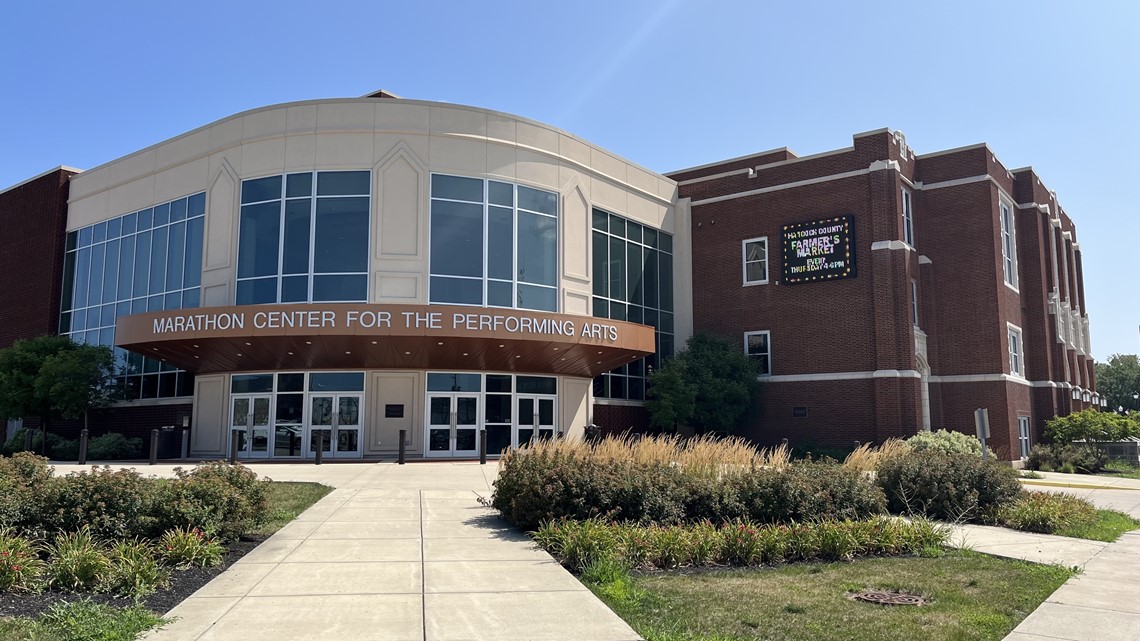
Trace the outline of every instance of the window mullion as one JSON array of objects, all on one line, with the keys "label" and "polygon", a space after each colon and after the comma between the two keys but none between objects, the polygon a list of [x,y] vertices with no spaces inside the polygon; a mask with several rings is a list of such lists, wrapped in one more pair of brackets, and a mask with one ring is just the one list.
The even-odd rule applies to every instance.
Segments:
[{"label": "window mullion", "polygon": [[314,276],[315,264],[315,252],[316,222],[317,214],[316,210],[317,194],[317,172],[313,171],[311,177],[310,206],[310,228],[308,248],[308,266],[309,266],[307,278],[307,302],[313,302],[314,298],[315,280]]}]

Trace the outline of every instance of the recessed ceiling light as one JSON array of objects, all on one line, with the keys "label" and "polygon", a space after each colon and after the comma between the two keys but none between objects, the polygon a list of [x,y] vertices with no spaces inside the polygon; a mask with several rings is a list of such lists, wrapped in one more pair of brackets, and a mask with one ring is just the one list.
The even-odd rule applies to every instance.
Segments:
[{"label": "recessed ceiling light", "polygon": [[249,342],[245,342],[245,345],[250,346],[251,346],[251,343]]},{"label": "recessed ceiling light", "polygon": [[193,344],[194,349],[195,348],[199,348],[199,345],[197,344]]},{"label": "recessed ceiling light", "polygon": [[597,352],[599,355],[603,354],[603,351],[599,351]]},{"label": "recessed ceiling light", "polygon": [[597,364],[601,364],[601,361],[597,361]]},{"label": "recessed ceiling light", "polygon": [[156,347],[151,349],[153,349],[153,351],[158,351],[158,348]]},{"label": "recessed ceiling light", "polygon": [[436,344],[441,346],[445,343],[443,341],[439,341],[440,342],[436,342],[438,343]]},{"label": "recessed ceiling light", "polygon": [[306,341],[304,342],[308,345],[310,345],[313,343],[310,341]]},{"label": "recessed ceiling light", "polygon": [[379,342],[375,341],[371,341],[371,344],[375,345]]},{"label": "recessed ceiling light", "polygon": [[346,356],[347,355],[351,355],[351,351],[345,351]]},{"label": "recessed ceiling light", "polygon": [[555,347],[552,349],[555,351],[557,351],[561,348]]},{"label": "recessed ceiling light", "polygon": [[290,351],[286,353],[289,355],[294,355],[294,352]]},{"label": "recessed ceiling light", "polygon": [[504,344],[500,344],[499,346],[500,348],[504,348],[505,346]]},{"label": "recessed ceiling light", "polygon": [[515,358],[521,358],[521,355],[516,355]]},{"label": "recessed ceiling light", "polygon": [[461,354],[464,356],[468,356],[468,354],[469,353],[465,352]]},{"label": "recessed ceiling light", "polygon": [[564,361],[567,359],[564,357],[559,360]]},{"label": "recessed ceiling light", "polygon": [[242,355],[244,354],[240,353],[235,354],[239,357],[244,356]]},{"label": "recessed ceiling light", "polygon": [[193,357],[196,359],[200,359],[200,356],[196,355]]},{"label": "recessed ceiling light", "polygon": [[412,353],[409,351],[405,351],[405,355],[409,355]]}]

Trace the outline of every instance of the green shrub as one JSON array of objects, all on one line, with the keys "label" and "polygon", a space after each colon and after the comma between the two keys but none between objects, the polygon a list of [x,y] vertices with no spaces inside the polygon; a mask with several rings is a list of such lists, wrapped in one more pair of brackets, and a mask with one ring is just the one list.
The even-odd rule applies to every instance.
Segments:
[{"label": "green shrub", "polygon": [[46,485],[42,523],[50,531],[71,532],[84,526],[89,527],[94,535],[107,539],[121,538],[151,531],[154,527],[150,515],[154,502],[154,481],[144,478],[132,469],[112,471],[109,467],[95,468],[88,472],[79,472],[51,479]]},{"label": "green shrub", "polygon": [[893,512],[920,515],[943,520],[985,521],[997,510],[1012,502],[1021,491],[1016,470],[992,460],[983,460],[968,454],[948,454],[932,451],[907,453],[882,462],[877,473],[877,481],[887,496],[889,509]]},{"label": "green shrub", "polygon": [[1085,474],[1095,474],[1104,470],[1109,461],[1107,454],[1096,448],[1084,445],[1064,444],[1038,444],[1033,447],[1026,462],[1026,467],[1032,470]]},{"label": "green shrub", "polygon": [[1087,501],[1068,495],[1043,492],[1023,492],[1015,501],[998,511],[995,519],[999,524],[1018,530],[1048,534],[1071,528],[1088,525],[1097,519],[1097,509]]},{"label": "green shrub", "polygon": [[46,565],[40,558],[40,551],[38,545],[29,539],[17,536],[12,530],[0,528],[0,592],[40,592],[43,588]]},{"label": "green shrub", "polygon": [[0,528],[13,527],[21,530],[30,529],[34,530],[43,512],[44,488],[51,477],[51,470],[46,463],[48,459],[20,451],[9,458],[0,457]]},{"label": "green shrub", "polygon": [[110,566],[100,585],[100,590],[122,596],[144,596],[168,585],[170,577],[170,571],[161,566],[152,546],[141,540],[116,542],[109,550]]},{"label": "green shrub", "polygon": [[109,433],[91,439],[88,444],[88,459],[100,461],[134,459],[142,458],[143,454],[142,438],[130,438],[118,433]]},{"label": "green shrub", "polygon": [[[835,464],[813,463],[798,463],[783,469],[760,469],[733,479],[739,489],[739,499],[745,510],[743,515],[756,523],[782,523],[826,519],[861,519],[886,512],[886,502],[883,492],[862,474]],[[736,515],[726,514],[719,516],[723,521]]]},{"label": "green shrub", "polygon": [[[71,461],[78,460],[78,441],[65,438],[49,432],[47,438],[46,456],[52,460]],[[8,456],[24,451],[25,441],[25,434],[30,431],[32,435],[32,452],[38,453],[42,450],[43,434],[39,429],[30,430],[26,428],[20,428],[0,449],[0,453]]]},{"label": "green shrub", "polygon": [[157,527],[163,531],[175,528],[200,529],[209,534],[232,539],[261,525],[268,519],[268,480],[259,480],[256,474],[244,466],[217,462],[197,467],[188,472],[176,467],[176,479],[159,487],[153,513]]},{"label": "green shrub", "polygon": [[[954,454],[970,454],[980,457],[982,452],[982,444],[975,436],[961,432],[943,429],[935,431],[924,431],[908,438],[904,441],[915,451],[935,451]],[[992,451],[987,450],[991,459],[995,456]]]},{"label": "green shrub", "polygon": [[77,531],[58,535],[53,543],[45,547],[48,555],[47,573],[51,586],[59,589],[72,591],[93,590],[105,579],[110,568],[110,561],[102,548],[96,541],[88,527],[85,526]]},{"label": "green shrub", "polygon": [[39,640],[82,641],[135,641],[146,631],[167,621],[140,604],[121,609],[85,600],[54,605],[36,621],[29,624],[31,639]]},{"label": "green shrub", "polygon": [[643,526],[592,519],[548,523],[534,533],[535,542],[572,570],[584,573],[630,568],[663,569],[685,566],[693,567],[719,565],[740,566],[768,565],[801,560],[849,560],[860,556],[918,554],[938,550],[945,542],[949,531],[926,520],[904,521],[900,519],[878,517],[861,521],[824,521],[789,525],[755,524],[745,520],[734,520],[718,528],[707,522],[675,526]]},{"label": "green shrub", "polygon": [[185,569],[193,567],[210,567],[218,565],[222,562],[225,551],[217,539],[197,529],[176,528],[164,533],[159,542],[159,549],[165,564],[181,569]]},{"label": "green shrub", "polygon": [[1140,436],[1140,423],[1128,417],[1118,415],[1113,412],[1104,412],[1094,409],[1088,409],[1063,416],[1054,417],[1046,423],[1045,436],[1055,443],[1065,444],[1079,441],[1089,443],[1100,441],[1105,442],[1120,441],[1130,437]]}]

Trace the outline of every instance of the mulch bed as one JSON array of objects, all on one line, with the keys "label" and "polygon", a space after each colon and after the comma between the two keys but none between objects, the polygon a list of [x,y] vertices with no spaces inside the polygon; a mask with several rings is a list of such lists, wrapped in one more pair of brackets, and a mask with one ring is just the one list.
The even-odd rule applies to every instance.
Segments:
[{"label": "mulch bed", "polygon": [[[142,598],[140,602],[149,609],[160,614],[167,612],[224,571],[235,562],[257,547],[264,539],[243,536],[242,539],[225,545],[228,551],[221,565],[208,568],[196,568],[172,571],[169,587]],[[39,594],[22,594],[0,593],[0,618],[22,616],[33,617],[46,611],[56,604],[89,599],[94,602],[120,607],[132,606],[136,600],[132,597],[116,597],[109,594],[44,592]]]}]

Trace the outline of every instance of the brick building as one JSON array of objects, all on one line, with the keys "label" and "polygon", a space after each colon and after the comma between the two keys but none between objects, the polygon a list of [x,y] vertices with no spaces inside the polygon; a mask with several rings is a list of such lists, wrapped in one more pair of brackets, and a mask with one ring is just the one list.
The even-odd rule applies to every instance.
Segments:
[{"label": "brick building", "polygon": [[[58,168],[0,192],[0,347],[49,332],[115,348],[127,400],[90,417],[91,430],[144,434],[164,425],[188,425],[191,456],[308,459],[320,448],[337,458],[394,456],[401,431],[411,456],[470,458],[486,443],[491,455],[538,437],[579,438],[590,423],[614,430],[647,427],[647,376],[695,332],[724,334],[765,365],[764,383],[744,432],[758,441],[848,445],[942,427],[970,431],[975,407],[989,407],[993,447],[1016,459],[1037,438],[1045,419],[1097,404],[1079,251],[1073,224],[1031,169],[1007,171],[985,145],[915,156],[901,135],[886,129],[857,135],[849,148],[803,157],[781,149],[660,175],[550,126],[486,109],[403,99],[380,91],[365,97],[278,104],[234,115],[86,171]],[[80,424],[58,420],[53,428],[70,435]]]},{"label": "brick building", "polygon": [[884,129],[855,135],[851,147],[804,157],[780,149],[670,173],[679,184],[678,207],[691,215],[694,330],[728,336],[766,364],[764,382],[746,433],[761,442],[790,441],[838,445],[910,435],[921,429],[946,428],[972,432],[974,409],[989,408],[992,447],[1012,458],[1024,455],[1050,417],[1098,405],[1079,246],[1074,224],[1032,168],[1006,169],[985,143],[917,156],[899,133]]}]

